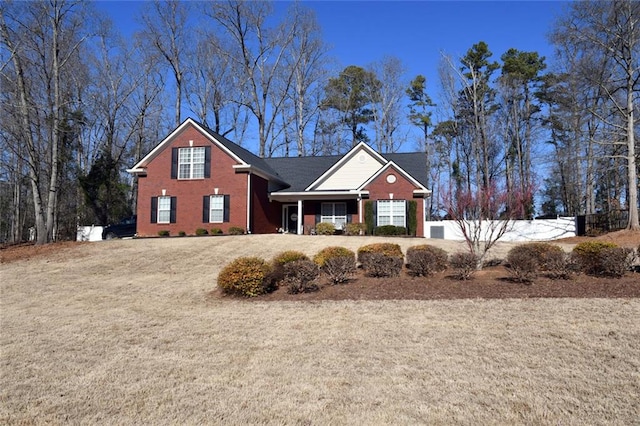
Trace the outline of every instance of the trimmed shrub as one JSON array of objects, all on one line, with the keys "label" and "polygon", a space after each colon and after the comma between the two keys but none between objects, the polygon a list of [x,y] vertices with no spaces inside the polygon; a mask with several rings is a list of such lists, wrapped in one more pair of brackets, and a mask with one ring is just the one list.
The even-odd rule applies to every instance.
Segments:
[{"label": "trimmed shrub", "polygon": [[273,259],[273,265],[284,265],[288,263],[294,262],[298,260],[309,260],[308,256],[303,253],[299,251],[293,250],[289,250],[278,253]]},{"label": "trimmed shrub", "polygon": [[209,231],[210,235],[222,235],[223,233],[223,232],[220,228],[214,227]]},{"label": "trimmed shrub", "polygon": [[197,236],[201,236],[208,235],[208,231],[206,229],[202,228],[197,228],[195,232]]},{"label": "trimmed shrub", "polygon": [[335,234],[336,229],[333,223],[323,222],[319,222],[321,223],[316,224],[316,233],[319,235],[331,235]]},{"label": "trimmed shrub", "polygon": [[530,243],[518,247],[522,247],[523,253],[527,254],[537,261],[539,269],[544,271],[548,271],[550,267],[549,263],[552,258],[555,259],[565,252],[559,246],[548,243],[540,242]]},{"label": "trimmed shrub", "polygon": [[562,250],[547,253],[546,260],[546,269],[545,269],[547,276],[553,279],[568,279],[570,278],[579,271],[579,265],[574,261],[574,257]]},{"label": "trimmed shrub", "polygon": [[626,272],[630,270],[633,258],[633,250],[620,247],[608,247],[601,250],[598,255],[599,259],[600,269],[597,271],[599,275],[609,277],[619,278],[625,275]]},{"label": "trimmed shrub", "polygon": [[280,284],[280,282],[284,280],[285,276],[285,266],[290,263],[295,262],[299,260],[310,260],[304,253],[298,251],[292,250],[288,250],[280,253],[275,256],[272,261],[272,271],[269,277],[269,281],[274,288],[277,288]]},{"label": "trimmed shrub", "polygon": [[178,234],[179,237],[184,237],[186,236],[186,232],[184,231],[179,231]]},{"label": "trimmed shrub", "polygon": [[393,225],[382,225],[384,226],[379,226],[374,229],[374,235],[379,236],[394,236],[407,235],[407,228]]},{"label": "trimmed shrub", "polygon": [[365,233],[366,229],[366,225],[362,223],[347,223],[344,228],[344,234],[346,235],[353,236],[362,235]]},{"label": "trimmed shrub", "polygon": [[599,275],[603,267],[600,254],[603,249],[619,247],[616,244],[607,242],[597,241],[589,241],[578,244],[574,247],[572,254],[576,262],[580,267],[581,271],[587,274],[595,275]]},{"label": "trimmed shrub", "polygon": [[326,260],[322,269],[333,284],[345,283],[355,272],[356,268],[355,256],[352,254],[348,256],[340,256],[332,257]]},{"label": "trimmed shrub", "polygon": [[534,250],[532,246],[528,245],[520,245],[512,248],[507,254],[508,270],[515,280],[519,282],[530,282],[537,277],[538,270],[540,267],[540,262],[533,252]]},{"label": "trimmed shrub", "polygon": [[393,243],[374,243],[359,247],[358,252],[358,261],[362,262],[362,257],[367,255],[369,253],[379,253],[384,254],[390,256],[403,257],[403,254],[400,245]]},{"label": "trimmed shrub", "polygon": [[218,285],[225,293],[230,294],[248,297],[254,297],[265,293],[271,288],[267,278],[271,272],[271,266],[263,259],[258,257],[242,257],[236,259],[222,269],[218,277]]},{"label": "trimmed shrub", "polygon": [[307,258],[296,260],[283,264],[284,274],[283,284],[287,286],[288,293],[295,294],[306,292],[317,291],[319,288],[317,281],[320,271],[318,266],[313,262]]},{"label": "trimmed shrub", "polygon": [[452,254],[449,260],[449,265],[453,268],[454,272],[453,276],[460,280],[467,280],[471,278],[477,269],[479,258],[478,256],[472,253],[468,252],[457,252]]},{"label": "trimmed shrub", "polygon": [[336,257],[340,257],[344,256],[349,257],[349,256],[355,258],[355,253],[347,248],[336,246],[332,246],[324,248],[320,251],[314,256],[313,261],[321,268],[324,266],[327,260]]},{"label": "trimmed shrub", "polygon": [[399,276],[402,269],[403,259],[398,257],[386,255],[382,253],[368,253],[363,259],[362,266],[368,276],[375,277],[392,277]]},{"label": "trimmed shrub", "polygon": [[447,253],[443,250],[437,247],[429,245],[419,245],[407,248],[407,267],[409,270],[410,274],[417,276],[429,276],[442,271],[446,270],[448,257]]},{"label": "trimmed shrub", "polygon": [[385,277],[398,276],[401,272],[404,261],[404,257],[399,245],[392,243],[376,243],[363,246],[358,249],[358,260],[367,274],[374,277]]},{"label": "trimmed shrub", "polygon": [[245,229],[237,226],[231,226],[228,231],[230,235],[241,235],[245,234]]},{"label": "trimmed shrub", "polygon": [[170,231],[168,230],[162,230],[158,231],[158,236],[163,237],[168,237],[170,235]]}]

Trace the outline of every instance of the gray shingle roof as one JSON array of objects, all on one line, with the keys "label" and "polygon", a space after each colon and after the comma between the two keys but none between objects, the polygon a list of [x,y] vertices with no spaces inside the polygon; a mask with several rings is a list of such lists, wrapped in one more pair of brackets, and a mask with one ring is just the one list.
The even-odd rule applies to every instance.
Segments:
[{"label": "gray shingle roof", "polygon": [[426,154],[423,152],[413,152],[411,153],[404,153],[382,154],[387,159],[392,161],[428,189],[432,189],[427,186],[428,180],[428,173],[426,167]]},{"label": "gray shingle roof", "polygon": [[[264,160],[272,169],[277,170],[278,174],[283,180],[291,185],[289,188],[284,189],[284,191],[291,192],[301,192],[316,180],[344,156],[319,156],[317,157],[293,157],[269,158]],[[428,177],[426,169],[426,160],[425,153],[415,152],[413,153],[405,153],[383,154],[384,158],[396,164],[425,187],[428,181]]]},{"label": "gray shingle roof", "polygon": [[292,157],[270,158],[264,160],[274,169],[277,170],[281,178],[291,186],[285,189],[288,192],[302,192],[312,183],[343,157],[341,156],[318,156],[316,157]]},{"label": "gray shingle roof", "polygon": [[205,130],[236,156],[246,163],[259,169],[269,174],[277,177],[281,177],[265,160],[257,156],[246,149],[215,132],[201,123],[195,122]]}]

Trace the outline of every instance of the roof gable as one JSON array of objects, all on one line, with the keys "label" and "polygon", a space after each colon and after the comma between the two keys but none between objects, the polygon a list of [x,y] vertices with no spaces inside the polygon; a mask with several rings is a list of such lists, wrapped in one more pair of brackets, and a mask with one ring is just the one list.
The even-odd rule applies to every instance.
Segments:
[{"label": "roof gable", "polygon": [[375,173],[387,163],[385,159],[366,144],[360,143],[353,148],[331,167],[327,170],[304,190],[343,190],[356,189],[362,185],[371,175]]},{"label": "roof gable", "polygon": [[192,119],[188,118],[157,145],[144,157],[130,169],[126,170],[131,173],[144,173],[148,164],[173,142],[174,139],[188,127],[193,127],[238,163],[235,167],[240,169],[246,168],[263,172],[266,176],[280,180],[276,171],[271,168],[265,161],[249,151],[218,134]]},{"label": "roof gable", "polygon": [[357,190],[363,190],[380,176],[384,174],[388,169],[393,169],[416,187],[415,193],[419,193],[428,194],[432,192],[419,182],[412,176],[392,161],[389,161],[385,166],[381,168],[361,185]]}]

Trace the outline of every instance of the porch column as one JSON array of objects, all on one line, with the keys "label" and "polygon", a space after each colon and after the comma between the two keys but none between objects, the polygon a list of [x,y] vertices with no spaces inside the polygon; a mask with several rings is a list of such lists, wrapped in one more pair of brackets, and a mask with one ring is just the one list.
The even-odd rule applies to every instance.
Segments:
[{"label": "porch column", "polygon": [[303,232],[303,224],[304,220],[303,211],[303,204],[302,200],[299,199],[297,203],[297,213],[298,217],[297,226],[297,234],[302,236]]}]

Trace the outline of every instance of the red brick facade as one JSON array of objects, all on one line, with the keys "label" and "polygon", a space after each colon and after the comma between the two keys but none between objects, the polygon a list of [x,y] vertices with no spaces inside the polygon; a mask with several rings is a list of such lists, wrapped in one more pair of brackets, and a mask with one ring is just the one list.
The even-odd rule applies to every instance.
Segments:
[{"label": "red brick facade", "polygon": [[[168,230],[171,235],[176,235],[183,230],[187,235],[194,234],[197,228],[211,229],[215,227],[221,229],[226,233],[231,225],[247,229],[247,173],[236,173],[233,167],[237,162],[200,132],[193,127],[189,126],[175,136],[169,145],[164,149],[148,164],[146,176],[140,176],[138,184],[137,232],[139,236],[156,236],[160,230]],[[200,179],[171,179],[172,148],[190,147],[190,140],[193,147],[211,146],[211,177]],[[222,223],[203,223],[203,196],[215,194],[216,187],[219,195],[230,195],[229,221]],[[176,223],[151,223],[151,198],[164,195],[176,197]]]},{"label": "red brick facade", "polygon": [[[364,213],[362,209],[366,200],[415,200],[417,205],[417,236],[424,235],[424,207],[423,196],[429,192],[410,177],[393,162],[388,162],[376,178],[360,189],[346,188],[335,193],[307,192],[296,189],[287,194],[288,186],[300,181],[286,183],[276,170],[265,161],[189,119],[179,127],[144,158],[130,171],[138,175],[137,232],[138,236],[157,236],[160,231],[168,231],[170,235],[177,235],[181,232],[191,236],[200,228],[208,230],[218,228],[226,234],[231,227],[238,227],[253,233],[276,233],[282,228],[295,233],[298,225],[294,218],[297,214],[298,202],[302,202],[302,232],[307,233],[319,223],[322,203],[346,203],[347,222],[355,223],[364,222]],[[178,179],[178,156],[180,148],[191,148],[205,147],[205,177],[193,179]],[[224,220],[213,223],[209,219],[210,214],[220,216],[221,211],[208,209],[209,202],[221,200],[209,197],[213,195],[224,196]],[[167,221],[167,209],[162,209],[162,224],[158,197],[171,197],[171,216]],[[287,206],[288,219],[284,219],[284,207]],[[195,164],[202,166],[202,157]],[[360,149],[371,150],[364,145]]]},{"label": "red brick facade", "polygon": [[[424,236],[424,205],[423,198],[416,198],[413,191],[420,189],[394,167],[389,167],[386,171],[380,174],[377,178],[367,185],[364,189],[369,191],[369,200],[387,200],[391,199],[398,200],[415,200],[417,205],[417,225],[416,236]],[[389,175],[395,176],[395,182],[391,183],[388,180]]]}]

